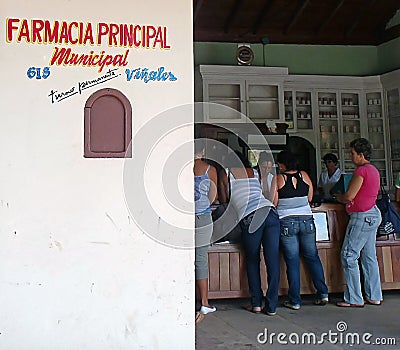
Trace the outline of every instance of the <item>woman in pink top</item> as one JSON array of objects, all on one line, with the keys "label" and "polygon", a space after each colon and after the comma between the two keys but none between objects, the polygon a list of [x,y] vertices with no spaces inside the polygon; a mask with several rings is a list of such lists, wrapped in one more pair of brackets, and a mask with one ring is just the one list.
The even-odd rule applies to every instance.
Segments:
[{"label": "woman in pink top", "polygon": [[[337,195],[337,200],[346,204],[346,210],[349,214],[350,218],[346,231],[341,253],[341,258],[347,286],[344,295],[344,300],[336,304],[341,307],[363,307],[364,303],[376,305],[381,305],[382,296],[378,263],[376,256],[376,235],[377,229],[381,221],[381,215],[379,210],[375,205],[380,185],[380,174],[376,167],[370,164],[371,150],[371,146],[368,140],[362,138],[354,140],[350,144],[352,161],[357,167],[353,174],[346,193]],[[361,288],[360,275],[358,261],[360,259],[364,277],[364,281],[365,299],[363,299]]]}]

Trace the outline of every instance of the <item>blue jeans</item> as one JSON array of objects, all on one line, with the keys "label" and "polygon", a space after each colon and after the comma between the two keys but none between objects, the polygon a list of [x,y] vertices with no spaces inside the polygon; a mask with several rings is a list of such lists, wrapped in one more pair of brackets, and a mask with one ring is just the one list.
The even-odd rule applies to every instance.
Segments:
[{"label": "blue jeans", "polygon": [[325,282],[324,271],[318,253],[316,245],[316,231],[313,217],[310,215],[302,216],[288,216],[281,219],[280,222],[281,226],[280,241],[287,269],[287,276],[289,284],[288,296],[291,303],[297,305],[301,305],[300,288],[300,254],[301,254],[310,274],[319,298],[323,298],[328,297],[328,289]]},{"label": "blue jeans", "polygon": [[364,289],[366,298],[370,300],[377,301],[382,300],[382,296],[379,271],[376,255],[376,235],[377,229],[381,221],[381,213],[375,205],[373,208],[365,212],[350,213],[350,219],[346,231],[341,253],[342,263],[347,286],[344,295],[345,302],[353,304],[364,304],[361,288],[360,275],[358,260],[360,257],[364,278]]},{"label": "blue jeans", "polygon": [[280,229],[279,218],[275,208],[271,207],[263,208],[257,210],[257,216],[261,213],[265,214],[265,218],[258,226],[254,232],[251,228],[250,225],[254,217],[254,212],[250,214],[240,221],[240,225],[242,230],[242,244],[245,252],[248,282],[251,298],[251,302],[252,306],[262,306],[263,296],[263,292],[261,287],[260,268],[260,250],[262,244],[264,259],[267,270],[267,275],[268,289],[266,295],[266,310],[270,312],[275,312],[278,301],[278,294],[280,274],[279,259],[279,235]]}]

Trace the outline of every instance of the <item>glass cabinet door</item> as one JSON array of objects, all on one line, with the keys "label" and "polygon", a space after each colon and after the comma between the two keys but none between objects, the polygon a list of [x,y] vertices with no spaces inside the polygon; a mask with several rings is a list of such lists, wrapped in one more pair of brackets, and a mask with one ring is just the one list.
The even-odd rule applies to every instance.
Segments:
[{"label": "glass cabinet door", "polygon": [[289,125],[288,129],[294,129],[294,117],[293,98],[293,92],[291,91],[285,91],[284,94],[284,106],[285,112],[284,110],[285,118],[285,122]]},{"label": "glass cabinet door", "polygon": [[[212,104],[206,105],[206,120],[211,121],[220,121],[229,122],[242,121],[241,113],[243,113],[242,99],[241,99],[243,88],[240,82],[232,82],[227,83],[207,83],[205,91],[207,95],[204,99]],[[213,105],[212,103],[225,106],[230,108],[223,108]]]},{"label": "glass cabinet door", "polygon": [[247,83],[247,115],[252,121],[260,123],[261,122],[265,123],[266,120],[274,120],[278,121],[280,118],[279,112],[278,85],[270,85]]},{"label": "glass cabinet door", "polygon": [[284,104],[285,114],[284,112],[285,121],[289,126],[289,130],[298,131],[313,131],[314,123],[313,124],[312,101],[312,93],[305,91],[284,91]]},{"label": "glass cabinet door", "polygon": [[296,95],[295,100],[295,110],[297,126],[297,130],[312,130],[313,128],[312,115],[311,92],[296,91],[295,94]]},{"label": "glass cabinet door", "polygon": [[400,88],[394,88],[386,92],[388,112],[389,122],[390,136],[391,148],[392,170],[392,183],[395,185],[398,174],[400,171]]},{"label": "glass cabinet door", "polygon": [[368,140],[370,141],[372,149],[371,163],[375,165],[380,170],[383,185],[388,187],[388,180],[386,170],[386,158],[385,135],[386,131],[383,117],[382,104],[382,97],[381,92],[371,92],[366,94],[366,106],[367,116]]},{"label": "glass cabinet door", "polygon": [[340,107],[342,126],[342,133],[343,137],[342,146],[342,150],[344,158],[344,172],[353,172],[356,167],[353,163],[350,158],[350,142],[356,139],[361,137],[360,111],[359,110],[359,93],[343,93],[343,91],[340,95]]},{"label": "glass cabinet door", "polygon": [[339,129],[337,103],[337,96],[335,92],[318,92],[317,96],[318,102],[318,114],[320,137],[320,156],[323,157],[327,153],[334,153],[340,160],[339,149],[340,144]]}]

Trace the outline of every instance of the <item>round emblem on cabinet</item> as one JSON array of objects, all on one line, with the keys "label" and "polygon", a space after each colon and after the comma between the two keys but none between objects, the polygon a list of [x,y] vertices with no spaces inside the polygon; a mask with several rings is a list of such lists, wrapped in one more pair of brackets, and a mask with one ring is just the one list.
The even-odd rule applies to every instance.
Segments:
[{"label": "round emblem on cabinet", "polygon": [[251,48],[247,46],[239,46],[236,52],[236,57],[239,64],[246,65],[251,65],[251,62],[252,64],[254,58],[254,54]]}]

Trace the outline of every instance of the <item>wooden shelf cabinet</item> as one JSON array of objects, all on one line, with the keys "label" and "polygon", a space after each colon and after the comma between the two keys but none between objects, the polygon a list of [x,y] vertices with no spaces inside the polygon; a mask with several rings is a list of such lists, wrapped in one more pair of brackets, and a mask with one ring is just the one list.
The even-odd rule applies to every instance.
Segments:
[{"label": "wooden shelf cabinet", "polygon": [[314,117],[313,115],[312,92],[310,91],[285,90],[284,93],[284,112],[285,122],[288,123],[290,129],[294,131],[313,131],[313,127],[314,125],[313,121]]},{"label": "wooden shelf cabinet", "polygon": [[324,164],[320,161],[325,153],[335,153],[338,157],[341,169],[351,174],[355,168],[350,158],[350,141],[362,137],[368,138],[373,146],[372,162],[379,168],[385,187],[393,191],[393,181],[400,169],[400,88],[399,84],[400,70],[379,76],[361,77],[302,75],[289,75],[287,68],[278,67],[224,66],[201,65],[198,70],[196,88],[202,92],[196,94],[198,101],[216,103],[230,108],[223,109],[205,104],[200,122],[209,123],[244,123],[253,122],[265,125],[274,131],[276,123],[286,122],[289,126],[288,134],[305,139],[315,148],[316,166],[316,178],[324,169]]},{"label": "wooden shelf cabinet", "polygon": [[222,110],[219,108],[208,107],[204,108],[203,122],[208,122],[229,123],[236,122],[240,123],[247,122],[249,118],[254,123],[269,123],[269,125],[274,126],[275,122],[284,122],[283,105],[282,82],[288,72],[286,68],[272,67],[218,66],[209,66],[205,65],[199,67],[199,76],[201,77],[203,102],[218,103],[229,108]]}]

